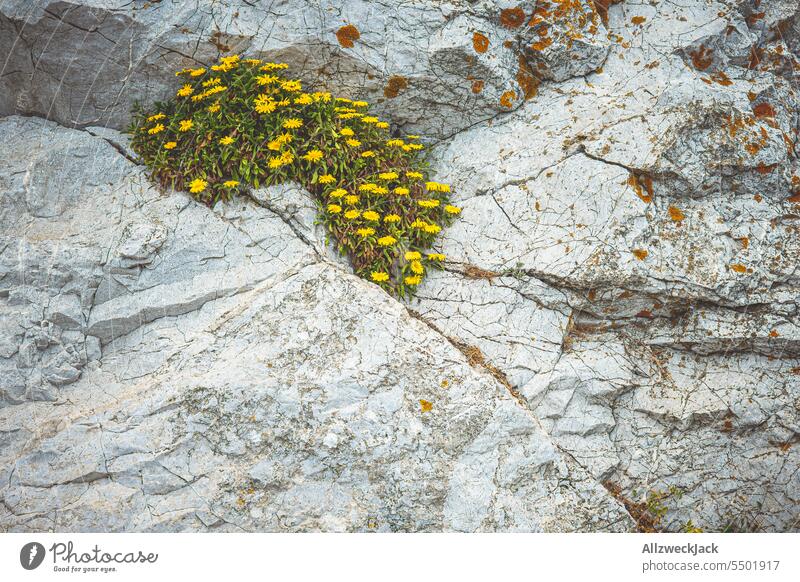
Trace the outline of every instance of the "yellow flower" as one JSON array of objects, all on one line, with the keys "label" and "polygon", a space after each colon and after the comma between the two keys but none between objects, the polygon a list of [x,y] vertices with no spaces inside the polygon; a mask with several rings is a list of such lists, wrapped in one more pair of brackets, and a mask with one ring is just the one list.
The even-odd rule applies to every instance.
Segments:
[{"label": "yellow flower", "polygon": [[329,92],[316,92],[312,94],[314,101],[319,102],[319,101],[328,102],[330,101],[332,96]]},{"label": "yellow flower", "polygon": [[381,246],[387,246],[385,247],[391,246],[397,242],[397,239],[391,236],[386,236],[379,238],[377,242]]},{"label": "yellow flower", "polygon": [[330,193],[330,197],[336,198],[340,198],[346,195],[347,191],[344,189],[339,188],[334,190]]},{"label": "yellow flower", "polygon": [[355,232],[361,236],[365,238],[374,234],[375,233],[375,229],[368,227],[364,227],[366,228],[360,228]]},{"label": "yellow flower", "polygon": [[263,61],[260,59],[249,58],[244,60],[245,63],[252,65],[257,65],[262,63]]},{"label": "yellow flower", "polygon": [[398,174],[395,172],[385,172],[379,174],[379,178],[383,180],[394,180],[398,178]]},{"label": "yellow flower", "polygon": [[204,191],[207,187],[207,183],[204,179],[197,178],[189,183],[191,193],[199,193]]},{"label": "yellow flower", "polygon": [[408,139],[417,140],[415,139],[420,139],[420,136],[418,135],[407,135],[406,138]]},{"label": "yellow flower", "polygon": [[225,136],[219,140],[219,143],[223,145],[229,145],[234,142],[234,138],[233,138],[229,136]]},{"label": "yellow flower", "polygon": [[165,143],[163,147],[168,150],[174,149],[177,145],[177,143],[173,141],[172,141]]},{"label": "yellow flower", "polygon": [[338,98],[337,96],[336,101],[346,103],[352,103],[352,100],[347,98],[339,97]]},{"label": "yellow flower", "polygon": [[317,162],[322,159],[323,155],[322,151],[314,149],[307,152],[302,158],[310,162]]},{"label": "yellow flower", "polygon": [[418,276],[408,276],[404,278],[404,280],[405,284],[410,285],[419,285],[421,282],[421,277],[417,275]]},{"label": "yellow flower", "polygon": [[361,141],[354,139],[347,139],[346,141],[347,145],[351,146],[352,147],[357,147],[361,145]]},{"label": "yellow flower", "polygon": [[429,225],[424,221],[423,221],[416,219],[418,220],[413,221],[410,226],[413,228],[423,229],[427,227]]},{"label": "yellow flower", "polygon": [[228,180],[223,183],[224,188],[233,188],[239,185],[239,182],[235,180]]},{"label": "yellow flower", "polygon": [[261,94],[255,98],[254,102],[257,113],[265,114],[274,112],[277,107],[277,104],[272,98],[265,94]]},{"label": "yellow flower", "polygon": [[340,119],[350,119],[357,118],[362,116],[362,114],[358,113],[343,113],[338,115],[339,120]]},{"label": "yellow flower", "polygon": [[387,122],[378,122],[375,126],[381,129],[388,129],[389,125],[389,123]]},{"label": "yellow flower", "polygon": [[286,151],[279,156],[274,157],[270,158],[269,163],[269,168],[276,169],[282,167],[283,165],[287,165],[293,162],[294,158],[293,153]]},{"label": "yellow flower", "polygon": [[294,103],[298,105],[308,105],[312,103],[313,103],[312,97],[307,94],[304,94],[299,97],[295,99],[294,98]]},{"label": "yellow flower", "polygon": [[350,205],[354,205],[358,204],[359,198],[358,196],[354,195],[349,195],[344,198],[346,204]]},{"label": "yellow flower", "polygon": [[327,174],[326,174],[319,177],[318,182],[321,184],[326,184],[333,183],[335,180],[334,176]]},{"label": "yellow flower", "polygon": [[415,274],[420,275],[424,273],[424,268],[422,264],[419,260],[413,260],[410,264],[411,271],[415,273]]},{"label": "yellow flower", "polygon": [[189,71],[190,76],[195,77],[202,75],[206,72],[206,68],[199,68],[197,69],[193,69]]},{"label": "yellow flower", "polygon": [[202,87],[207,87],[217,85],[221,82],[221,78],[214,77],[202,82]]},{"label": "yellow flower", "polygon": [[408,144],[402,148],[406,151],[416,150],[420,150],[424,149],[424,146],[420,144]]},{"label": "yellow flower", "polygon": [[455,215],[460,213],[461,212],[461,208],[451,205],[446,205],[444,208],[445,211],[450,214],[454,214]]},{"label": "yellow flower", "polygon": [[279,81],[279,77],[272,75],[261,75],[256,77],[257,84],[262,86],[276,83]]},{"label": "yellow flower", "polygon": [[404,256],[407,261],[421,260],[421,253],[420,253],[416,251],[407,251]]},{"label": "yellow flower", "polygon": [[268,71],[284,69],[288,68],[288,65],[284,63],[279,63],[269,62],[265,64],[259,69],[262,71],[268,72]]},{"label": "yellow flower", "polygon": [[366,107],[368,106],[368,102],[364,101],[352,101],[351,104],[355,107]]},{"label": "yellow flower", "polygon": [[298,129],[303,125],[303,121],[300,119],[294,118],[290,118],[283,122],[283,127],[287,129]]},{"label": "yellow flower", "polygon": [[428,260],[435,261],[444,261],[446,257],[444,254],[438,253],[429,253],[427,256]]},{"label": "yellow flower", "polygon": [[282,156],[275,157],[271,157],[268,162],[269,169],[275,169],[279,168],[285,164],[285,162]]},{"label": "yellow flower", "polygon": [[361,157],[367,158],[376,156],[375,155],[375,152],[371,150],[367,150],[367,151],[362,152]]},{"label": "yellow flower", "polygon": [[282,89],[288,92],[297,92],[301,91],[302,87],[301,82],[297,80],[284,81],[281,85]]},{"label": "yellow flower", "polygon": [[390,147],[399,147],[404,145],[404,141],[400,139],[391,139],[386,142],[386,145]]},{"label": "yellow flower", "polygon": [[276,105],[281,107],[285,107],[290,105],[291,101],[288,99],[284,99],[276,102]]},{"label": "yellow flower", "polygon": [[384,272],[376,271],[372,271],[371,276],[372,280],[376,282],[383,282],[388,281],[389,277],[388,273]]},{"label": "yellow flower", "polygon": [[148,130],[148,134],[152,135],[160,132],[164,130],[165,126],[163,124],[159,123],[153,127]]},{"label": "yellow flower", "polygon": [[329,204],[327,208],[329,213],[336,214],[341,212],[343,208],[339,205],[335,204]]},{"label": "yellow flower", "polygon": [[236,67],[239,60],[239,55],[231,55],[233,56],[224,57],[220,58],[220,65],[214,65],[210,68],[215,71],[222,71],[226,72]]},{"label": "yellow flower", "polygon": [[345,213],[345,218],[350,219],[354,219],[359,217],[360,215],[360,211],[353,209],[354,210],[350,210]]},{"label": "yellow flower", "polygon": [[435,199],[429,199],[427,200],[419,200],[418,202],[419,206],[423,207],[424,208],[435,208],[439,206],[440,202],[439,200]]},{"label": "yellow flower", "polygon": [[187,84],[177,91],[177,96],[184,97],[191,95],[193,92],[193,88],[189,85]]},{"label": "yellow flower", "polygon": [[193,125],[193,121],[191,120],[181,120],[179,124],[179,131],[184,132],[189,130],[192,129]]},{"label": "yellow flower", "polygon": [[220,109],[220,105],[219,103],[215,103],[207,108],[207,111],[211,113],[215,113],[219,111]]},{"label": "yellow flower", "polygon": [[364,123],[378,123],[379,121],[380,120],[376,117],[370,116],[365,116],[361,118]]},{"label": "yellow flower", "polygon": [[421,179],[423,178],[423,174],[418,172],[410,171],[406,172],[406,177],[413,179]]},{"label": "yellow flower", "polygon": [[450,192],[450,185],[434,182],[426,182],[426,187],[428,191],[436,192],[436,191],[445,193]]},{"label": "yellow flower", "polygon": [[437,225],[433,224],[427,224],[424,228],[424,232],[431,234],[436,234],[440,232],[441,231],[441,227]]},{"label": "yellow flower", "polygon": [[384,222],[395,223],[395,222],[399,222],[401,219],[400,215],[394,214],[389,214],[384,217]]},{"label": "yellow flower", "polygon": [[341,129],[340,134],[341,135],[346,137],[350,137],[354,135],[355,134],[353,130],[349,127],[345,127]]},{"label": "yellow flower", "polygon": [[386,194],[388,193],[388,189],[384,187],[380,186],[376,186],[373,190],[374,195],[375,194]]},{"label": "yellow flower", "polygon": [[377,186],[376,184],[370,183],[366,183],[359,186],[359,190],[361,191],[370,192],[374,191]]},{"label": "yellow flower", "polygon": [[372,221],[379,221],[380,219],[380,215],[376,212],[369,210],[371,211],[365,211],[362,216],[365,220]]},{"label": "yellow flower", "polygon": [[394,189],[394,193],[398,195],[408,195],[410,192],[408,188],[402,187],[398,187]]},{"label": "yellow flower", "polygon": [[269,142],[268,143],[268,149],[275,151],[278,151],[283,145],[291,142],[293,138],[292,134],[285,133],[280,135],[275,139]]},{"label": "yellow flower", "polygon": [[158,121],[156,120],[164,119],[166,116],[162,113],[158,113],[147,118],[146,122]]}]

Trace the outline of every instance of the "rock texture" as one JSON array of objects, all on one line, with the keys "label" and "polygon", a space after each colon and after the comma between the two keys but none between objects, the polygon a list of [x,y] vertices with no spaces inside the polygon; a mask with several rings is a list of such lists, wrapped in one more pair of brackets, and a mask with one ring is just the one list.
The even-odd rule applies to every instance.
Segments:
[{"label": "rock texture", "polygon": [[[0,530],[575,531],[682,530],[688,522],[708,530],[797,531],[800,527],[800,340],[798,325],[800,165],[797,161],[800,12],[795,1],[556,2],[414,1],[391,7],[376,2],[268,2],[2,2],[0,6],[0,113],[0,237]],[[170,71],[230,51],[281,58],[299,69],[306,81],[376,101],[394,127],[438,137],[431,157],[436,179],[452,183],[463,215],[445,234],[446,269],[427,278],[416,300],[403,305],[352,274],[326,244],[308,194],[291,183],[209,211],[180,194],[154,191],[121,134],[132,100],[150,101],[175,90]]]}]

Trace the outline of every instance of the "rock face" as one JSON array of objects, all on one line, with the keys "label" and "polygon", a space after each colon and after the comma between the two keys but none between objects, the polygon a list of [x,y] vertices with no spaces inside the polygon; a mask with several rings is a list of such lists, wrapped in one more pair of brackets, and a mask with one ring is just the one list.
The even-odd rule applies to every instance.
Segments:
[{"label": "rock face", "polygon": [[[60,0],[4,0],[0,5],[0,53],[7,55],[6,72],[0,80],[0,114],[40,114],[66,125],[122,128],[127,124],[132,103],[165,99],[174,93],[175,79],[164,71],[214,63],[220,54],[234,51],[286,61],[305,82],[327,88],[338,95],[370,99],[384,113],[391,112],[395,124],[442,137],[516,107],[535,93],[534,68],[557,80],[584,75],[601,65],[608,51],[607,31],[591,0],[570,1],[569,7],[541,11],[535,28],[527,25],[535,3],[454,0],[447,2],[420,0],[400,3],[363,0],[263,1],[238,0],[173,2],[130,2],[126,0],[94,0],[79,2]],[[531,51],[531,34],[543,45],[538,51]],[[53,47],[70,47],[66,52]]]},{"label": "rock face", "polygon": [[[86,3],[0,1],[0,53],[9,55],[0,83],[0,236],[0,529],[7,531],[312,531],[579,531],[682,530],[688,522],[708,530],[796,531],[800,526],[800,339],[798,327],[800,165],[797,161],[800,16],[796,1],[763,0],[759,3],[686,0],[649,5],[614,2],[406,2],[397,7],[371,2],[319,2],[301,11],[296,2],[136,3],[94,0]],[[121,134],[132,101],[159,99],[175,89],[169,71],[230,51],[284,59],[302,72],[303,79],[377,101],[394,127],[439,137],[431,156],[436,179],[452,183],[463,217],[444,233],[445,270],[427,277],[416,300],[402,304],[352,273],[327,245],[308,194],[293,184],[253,192],[251,198],[206,209],[181,194],[154,191]]]}]

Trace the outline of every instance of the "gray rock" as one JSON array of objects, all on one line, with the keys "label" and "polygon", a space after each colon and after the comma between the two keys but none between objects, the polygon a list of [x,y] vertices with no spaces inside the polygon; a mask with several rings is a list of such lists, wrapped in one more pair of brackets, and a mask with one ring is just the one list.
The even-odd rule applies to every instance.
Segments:
[{"label": "gray rock", "polygon": [[[372,2],[317,3],[303,12],[292,1],[264,6],[250,2],[130,4],[96,0],[87,3],[5,1],[0,7],[0,45],[11,63],[0,79],[0,112],[46,115],[64,125],[14,116],[0,120],[0,522],[3,531],[602,531],[641,528],[624,508],[638,502],[664,511],[655,526],[679,532],[688,521],[707,530],[795,531],[800,503],[800,359],[797,300],[800,290],[796,196],[800,193],[797,141],[797,2],[763,0],[757,13],[748,3],[684,0],[652,4],[616,4],[600,15],[589,2],[570,3],[572,13],[536,13],[531,2],[411,2],[394,7]],[[447,254],[444,270],[428,274],[415,300],[402,304],[351,273],[315,223],[316,204],[301,187],[288,183],[209,210],[183,195],[153,189],[118,129],[126,123],[131,99],[150,101],[174,91],[170,71],[233,51],[287,61],[309,82],[375,101],[399,131],[413,129],[441,139],[430,158],[435,179],[451,183],[462,214],[434,249]],[[350,22],[360,35],[341,38],[335,33]]]}]

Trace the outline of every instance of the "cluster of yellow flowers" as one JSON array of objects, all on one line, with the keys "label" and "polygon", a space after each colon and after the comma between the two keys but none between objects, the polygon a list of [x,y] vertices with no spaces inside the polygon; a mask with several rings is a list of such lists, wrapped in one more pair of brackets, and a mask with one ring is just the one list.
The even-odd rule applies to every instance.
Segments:
[{"label": "cluster of yellow flowers", "polygon": [[287,64],[232,56],[224,57],[214,66],[182,69],[175,74],[185,79],[174,98],[163,111],[141,116],[133,129],[132,145],[164,185],[182,188],[209,204],[245,188],[297,180],[319,198],[323,221],[342,250],[347,251],[357,273],[402,296],[421,284],[427,268],[435,268],[447,259],[443,253],[423,251],[431,246],[439,232],[462,210],[449,202],[450,185],[426,180],[416,156],[424,148],[417,135],[389,136],[389,123],[370,113],[368,102],[333,96],[327,92],[305,92],[302,81],[283,77]]}]

